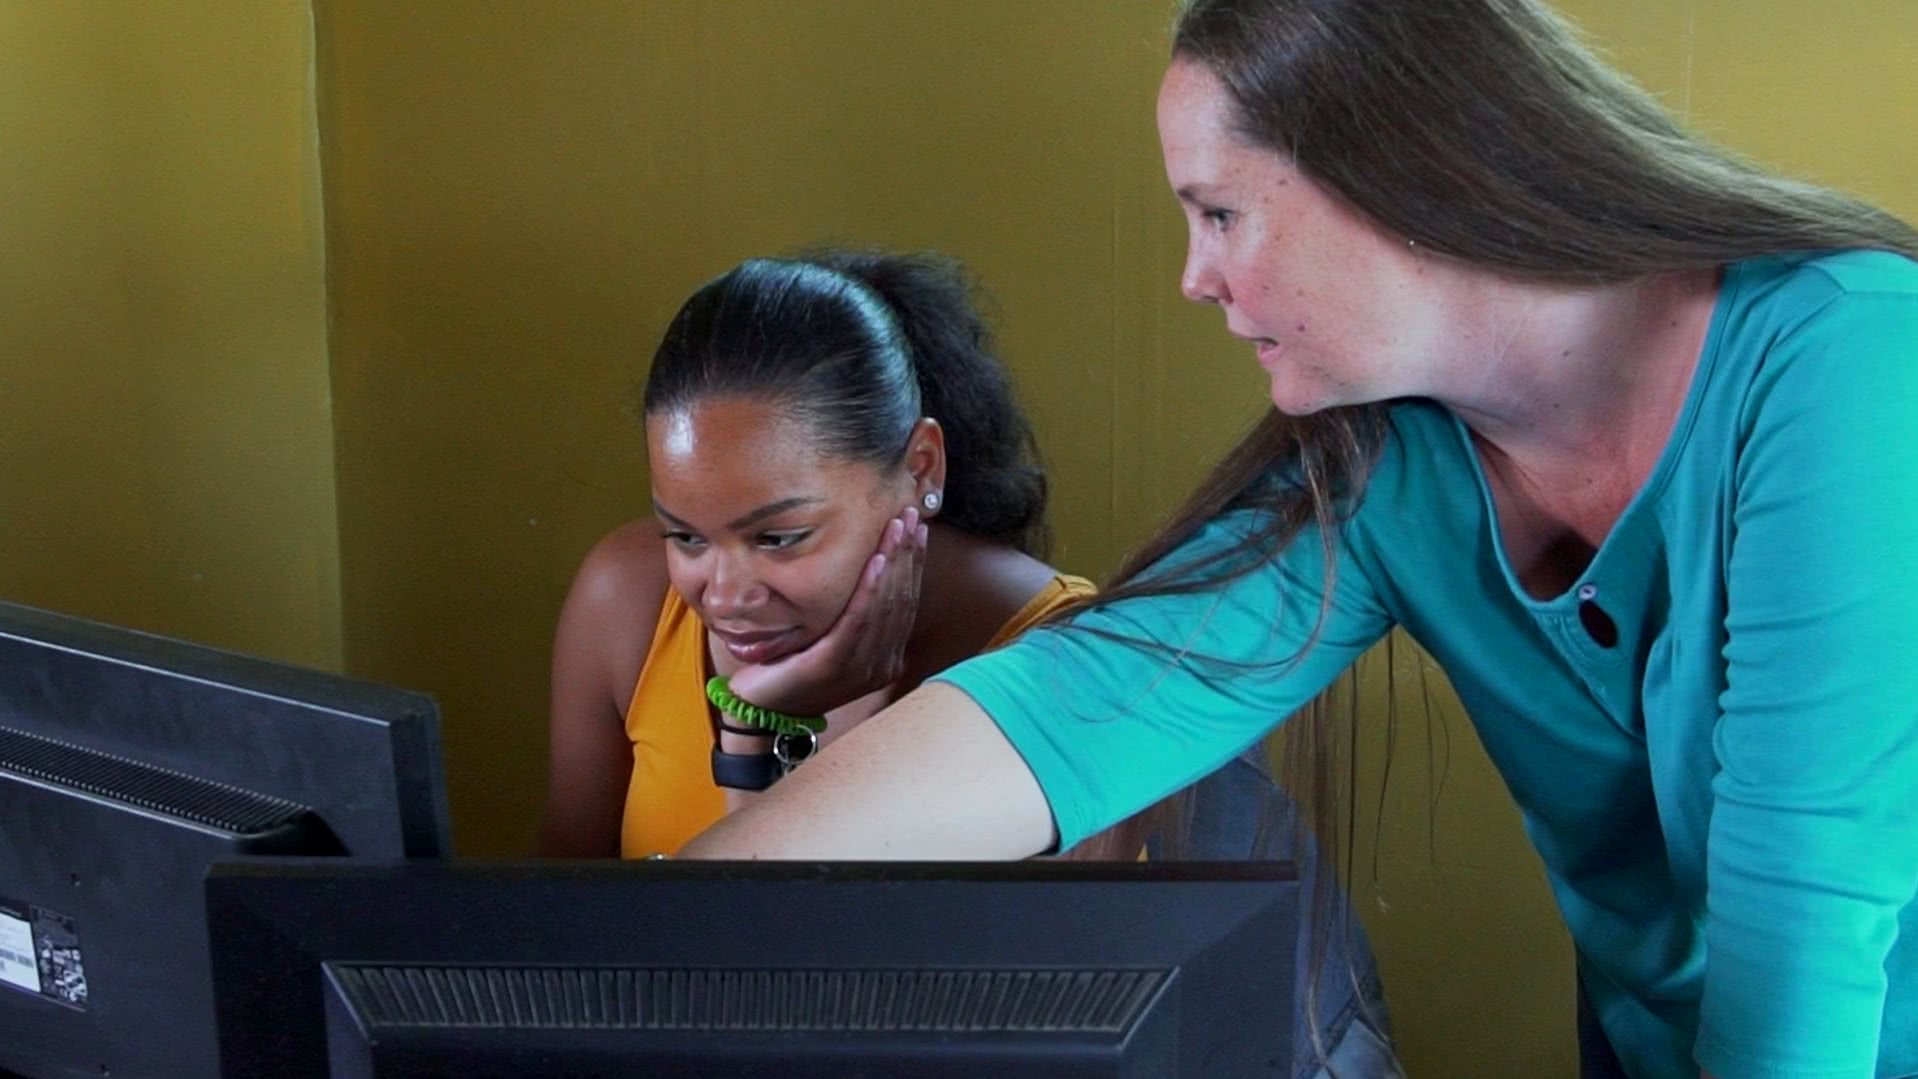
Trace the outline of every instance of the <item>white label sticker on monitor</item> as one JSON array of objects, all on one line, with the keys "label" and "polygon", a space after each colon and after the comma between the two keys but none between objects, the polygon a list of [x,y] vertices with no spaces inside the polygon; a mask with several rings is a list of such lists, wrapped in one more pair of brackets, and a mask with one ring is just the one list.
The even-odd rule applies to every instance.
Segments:
[{"label": "white label sticker on monitor", "polygon": [[42,992],[37,965],[34,956],[33,938],[30,923],[0,911],[0,981],[14,985],[35,993]]}]

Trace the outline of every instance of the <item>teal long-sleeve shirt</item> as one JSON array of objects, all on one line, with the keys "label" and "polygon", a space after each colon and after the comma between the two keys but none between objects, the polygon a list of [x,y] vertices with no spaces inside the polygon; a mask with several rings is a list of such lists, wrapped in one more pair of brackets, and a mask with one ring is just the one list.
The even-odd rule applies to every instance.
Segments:
[{"label": "teal long-sleeve shirt", "polygon": [[[1043,629],[944,674],[989,713],[1034,772],[1067,846],[1207,774],[1306,702],[1394,625],[1403,626],[1444,668],[1516,801],[1579,953],[1587,991],[1628,1072],[1649,1079],[1695,1079],[1701,1066],[1723,1079],[1865,1079],[1918,1074],[1918,497],[1918,264],[1887,253],[1852,252],[1729,265],[1688,397],[1662,457],[1578,581],[1565,594],[1540,601],[1522,590],[1501,549],[1492,500],[1463,425],[1426,401],[1395,404],[1384,451],[1358,507],[1330,546],[1337,578],[1318,642],[1289,664],[1319,617],[1326,546],[1312,530],[1249,574],[1208,592],[1127,600],[1082,615],[1079,621],[1168,647],[1149,651],[1071,626]],[[1168,568],[1231,546],[1257,523],[1238,510],[1213,521],[1161,564]],[[1230,670],[1199,656],[1259,665]]]}]

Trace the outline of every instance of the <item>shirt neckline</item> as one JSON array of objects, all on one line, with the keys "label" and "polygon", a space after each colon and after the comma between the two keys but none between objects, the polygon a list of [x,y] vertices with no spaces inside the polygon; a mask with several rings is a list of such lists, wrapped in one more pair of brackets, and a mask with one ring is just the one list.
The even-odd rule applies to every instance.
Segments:
[{"label": "shirt neckline", "polygon": [[1600,576],[1610,553],[1635,544],[1635,540],[1676,470],[1702,409],[1702,402],[1715,372],[1731,313],[1739,306],[1746,283],[1747,269],[1743,261],[1725,266],[1705,338],[1679,414],[1651,473],[1629,502],[1581,574],[1560,594],[1542,599],[1533,597],[1523,586],[1510,561],[1499,529],[1497,508],[1484,469],[1472,442],[1469,426],[1448,408],[1444,410],[1477,489],[1479,501],[1490,527],[1490,543],[1509,592],[1526,608],[1539,612],[1560,610],[1578,599],[1594,577]]}]

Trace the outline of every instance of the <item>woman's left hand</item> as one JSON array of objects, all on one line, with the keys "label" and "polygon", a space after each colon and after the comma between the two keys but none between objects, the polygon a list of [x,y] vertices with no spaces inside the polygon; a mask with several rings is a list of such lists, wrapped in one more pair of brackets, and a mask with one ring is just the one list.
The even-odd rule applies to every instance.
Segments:
[{"label": "woman's left hand", "polygon": [[818,716],[892,683],[903,673],[906,647],[916,616],[929,531],[915,507],[908,507],[889,522],[846,607],[823,636],[803,650],[767,663],[744,666],[730,677],[731,691],[750,703],[790,714]]}]

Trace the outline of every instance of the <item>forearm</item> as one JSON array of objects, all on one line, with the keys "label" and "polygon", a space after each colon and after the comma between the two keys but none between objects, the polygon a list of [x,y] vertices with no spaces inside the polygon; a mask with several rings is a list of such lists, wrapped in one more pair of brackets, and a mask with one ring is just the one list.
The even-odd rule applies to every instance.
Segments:
[{"label": "forearm", "polygon": [[1030,771],[990,718],[962,690],[932,682],[847,733],[750,804],[726,817],[682,849],[681,857],[717,859],[944,860],[1016,860],[1050,848],[1054,837],[1051,813]]}]

